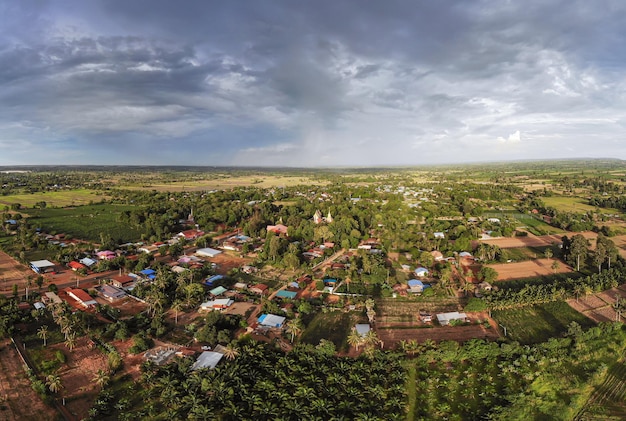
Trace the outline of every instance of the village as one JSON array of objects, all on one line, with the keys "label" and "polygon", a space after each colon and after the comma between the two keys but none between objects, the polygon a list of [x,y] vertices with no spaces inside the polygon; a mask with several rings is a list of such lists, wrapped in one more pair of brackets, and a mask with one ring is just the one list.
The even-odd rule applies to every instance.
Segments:
[{"label": "village", "polygon": [[[4,224],[8,239],[34,244],[33,260],[0,252],[0,292],[16,304],[17,318],[32,318],[30,323],[15,323],[10,329],[14,347],[42,386],[40,393],[67,419],[97,418],[114,410],[109,401],[95,408],[92,401],[115,382],[137,382],[149,367],[165,367],[188,360],[192,371],[224,369],[240,356],[249,342],[263,343],[287,354],[305,345],[327,350],[338,357],[369,358],[379,352],[402,352],[412,356],[434,344],[478,340],[498,342],[513,340],[532,343],[574,322],[587,326],[619,320],[626,291],[610,274],[626,254],[626,235],[605,236],[600,230],[550,232],[550,210],[536,206],[524,214],[494,208],[480,216],[464,216],[450,210],[452,188],[416,188],[380,184],[371,198],[354,191],[346,201],[336,189],[281,191],[279,212],[275,214],[258,193],[244,193],[255,200],[236,200],[235,210],[246,216],[236,225],[208,223],[193,195],[182,195],[184,218],[175,219],[170,237],[152,235],[152,240],[117,242],[101,233],[99,242],[31,224],[31,217],[14,218],[22,212],[7,212]],[[551,325],[542,331],[523,333],[510,314],[526,299],[531,305],[553,302],[552,293],[531,291],[552,281],[570,309],[561,325]],[[579,276],[581,254],[585,260],[599,262],[597,273],[611,277],[587,281]],[[519,288],[508,283],[521,279],[537,280],[518,297]],[[144,218],[124,210],[118,221]],[[613,214],[609,223],[616,227],[622,220]],[[309,211],[294,218],[295,207]],[[477,206],[465,197],[460,206]],[[265,197],[275,197],[275,188],[264,192]],[[398,221],[411,236],[404,238]],[[200,196],[213,201],[215,192]],[[54,355],[69,362],[53,363]],[[130,400],[124,407],[141,405]]]}]

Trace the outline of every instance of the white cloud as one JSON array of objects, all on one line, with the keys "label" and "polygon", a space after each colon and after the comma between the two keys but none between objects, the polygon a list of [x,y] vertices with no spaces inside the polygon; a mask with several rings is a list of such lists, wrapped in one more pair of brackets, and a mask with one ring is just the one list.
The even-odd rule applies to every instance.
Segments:
[{"label": "white cloud", "polygon": [[521,134],[519,130],[518,130],[508,136],[508,138],[500,137],[497,138],[497,140],[503,143],[519,143],[521,140]]}]

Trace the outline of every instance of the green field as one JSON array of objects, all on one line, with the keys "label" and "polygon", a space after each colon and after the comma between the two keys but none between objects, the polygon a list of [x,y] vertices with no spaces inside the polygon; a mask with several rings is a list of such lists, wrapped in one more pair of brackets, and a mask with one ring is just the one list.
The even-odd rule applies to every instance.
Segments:
[{"label": "green field", "polygon": [[557,337],[566,332],[570,323],[574,321],[581,325],[584,329],[595,325],[595,323],[569,306],[565,301],[556,301],[545,304],[513,309],[493,311],[492,316],[500,325],[506,327],[507,331],[507,335],[509,339],[525,344],[538,343],[547,340],[552,337]]},{"label": "green field", "polygon": [[126,205],[100,204],[65,209],[57,208],[36,209],[29,212],[31,216],[29,220],[34,226],[50,233],[63,233],[74,238],[90,241],[99,242],[101,233],[109,234],[113,240],[120,242],[138,241],[141,237],[141,230],[118,221],[122,211],[136,209],[136,207]]},{"label": "green field", "polygon": [[[571,197],[554,196],[550,197],[543,197],[542,200],[547,207],[552,207],[558,210],[558,211],[578,213],[595,212],[598,208],[587,204],[585,199],[577,197]],[[600,208],[605,210],[608,213],[620,213],[617,209]]]},{"label": "green field", "polygon": [[85,205],[94,202],[98,202],[107,197],[94,191],[85,189],[79,189],[73,190],[46,192],[28,193],[0,196],[0,206],[5,205],[10,206],[11,204],[18,203],[23,207],[32,208],[36,203],[45,201],[48,207],[61,207]]},{"label": "green field", "polygon": [[563,230],[552,226],[541,220],[537,219],[533,217],[527,216],[528,217],[521,218],[515,217],[519,222],[528,229],[528,231],[535,235],[539,236],[544,235],[559,234],[566,233]]},{"label": "green field", "polygon": [[360,321],[361,314],[353,313],[346,313],[337,311],[326,313],[318,313],[308,324],[301,337],[302,342],[314,345],[318,345],[321,339],[326,339],[332,341],[338,350],[343,349],[346,345],[346,339],[354,325]]}]

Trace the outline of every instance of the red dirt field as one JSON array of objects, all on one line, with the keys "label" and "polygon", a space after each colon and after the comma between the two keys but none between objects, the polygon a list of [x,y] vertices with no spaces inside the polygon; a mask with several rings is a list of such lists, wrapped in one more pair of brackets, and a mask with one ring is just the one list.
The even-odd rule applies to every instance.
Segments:
[{"label": "red dirt field", "polygon": [[106,357],[97,348],[89,346],[89,340],[85,337],[77,339],[76,347],[72,351],[68,351],[64,344],[56,344],[50,347],[53,349],[57,348],[63,351],[68,357],[67,364],[63,366],[59,373],[64,388],[61,393],[66,399],[66,406],[70,412],[80,419],[86,418],[96,396],[99,392],[99,387],[92,381],[98,370],[108,370]]},{"label": "red dirt field", "polygon": [[0,420],[5,421],[36,420],[46,421],[58,419],[58,412],[51,407],[47,406],[31,388],[30,382],[26,376],[21,359],[9,339],[0,340]]},{"label": "red dirt field", "polygon": [[[620,287],[611,289],[597,294],[579,297],[579,299],[571,299],[566,301],[570,306],[587,317],[597,322],[617,321],[617,314],[613,307],[617,298],[626,299],[626,285],[621,285]],[[624,321],[626,314],[622,314],[622,321]]]},{"label": "red dirt field", "polygon": [[10,295],[14,284],[17,284],[21,294],[23,294],[28,277],[30,276],[34,278],[35,273],[27,267],[23,265],[4,252],[0,251],[0,294]]},{"label": "red dirt field", "polygon": [[211,262],[217,264],[216,273],[224,275],[228,273],[231,269],[240,267],[251,263],[253,259],[234,256],[224,252],[215,257],[208,259]]},{"label": "red dirt field", "polygon": [[[530,233],[527,234],[529,235],[521,237],[503,237],[477,241],[475,244],[484,243],[498,246],[501,248],[536,247],[543,247],[561,243],[561,239],[563,235],[552,235],[536,236]],[[589,240],[595,241],[597,234],[593,232],[581,232],[582,235]],[[567,233],[568,238],[580,233]]]},{"label": "red dirt field", "polygon": [[484,339],[495,340],[501,336],[496,327],[496,323],[488,317],[486,313],[469,313],[468,316],[472,322],[489,320],[490,327],[486,328],[483,324],[474,324],[463,326],[454,326],[416,327],[425,325],[421,322],[393,323],[394,326],[403,328],[388,329],[377,324],[376,331],[379,337],[383,342],[385,349],[394,349],[400,341],[405,340],[405,341],[414,340],[421,343],[429,339],[437,342],[449,340],[463,342],[472,339]]},{"label": "red dirt field", "polygon": [[[493,264],[486,265],[498,271],[498,281],[524,278],[531,277],[548,276],[555,273],[551,267],[555,259],[535,259],[533,260],[513,263]],[[568,273],[574,270],[572,267],[559,260],[559,267],[556,272],[559,273]]]}]

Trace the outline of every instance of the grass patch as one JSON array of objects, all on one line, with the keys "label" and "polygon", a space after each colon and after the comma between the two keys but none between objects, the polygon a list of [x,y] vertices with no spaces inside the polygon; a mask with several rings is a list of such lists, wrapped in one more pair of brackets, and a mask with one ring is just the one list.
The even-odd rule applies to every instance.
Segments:
[{"label": "grass patch", "polygon": [[51,233],[64,233],[72,237],[96,242],[100,242],[100,233],[107,233],[115,240],[121,243],[135,241],[141,238],[141,229],[118,222],[122,211],[136,209],[134,206],[113,204],[98,204],[71,208],[49,208],[38,210],[32,210],[29,221],[35,226]]},{"label": "grass patch", "polygon": [[492,316],[496,321],[507,329],[507,335],[509,339],[525,344],[539,343],[547,340],[552,337],[559,336],[566,332],[570,323],[574,321],[579,324],[584,328],[588,328],[594,326],[594,322],[572,308],[565,301],[557,301],[549,303],[521,308],[514,309],[493,311]]},{"label": "grass patch", "polygon": [[357,322],[361,314],[338,312],[329,312],[327,313],[318,313],[311,321],[302,334],[301,341],[308,344],[317,345],[321,339],[326,339],[332,341],[338,350],[342,349],[346,347],[346,341],[351,329]]},{"label": "grass patch", "polygon": [[79,189],[75,190],[67,190],[47,192],[26,193],[0,196],[0,204],[6,205],[10,205],[14,203],[20,203],[23,207],[32,208],[37,202],[45,201],[48,207],[61,207],[86,205],[94,202],[98,202],[108,197],[91,190],[85,189]]},{"label": "grass patch", "polygon": [[543,235],[560,234],[564,234],[564,231],[556,227],[554,227],[541,220],[537,219],[533,217],[528,217],[520,218],[516,217],[517,220],[526,227],[528,231],[535,235],[539,236]]},{"label": "grass patch", "polygon": [[553,196],[551,197],[543,197],[542,200],[546,206],[551,207],[563,212],[581,213],[594,212],[598,209],[604,209],[608,213],[621,213],[617,210],[608,208],[599,208],[587,204],[585,199],[574,197]]}]

